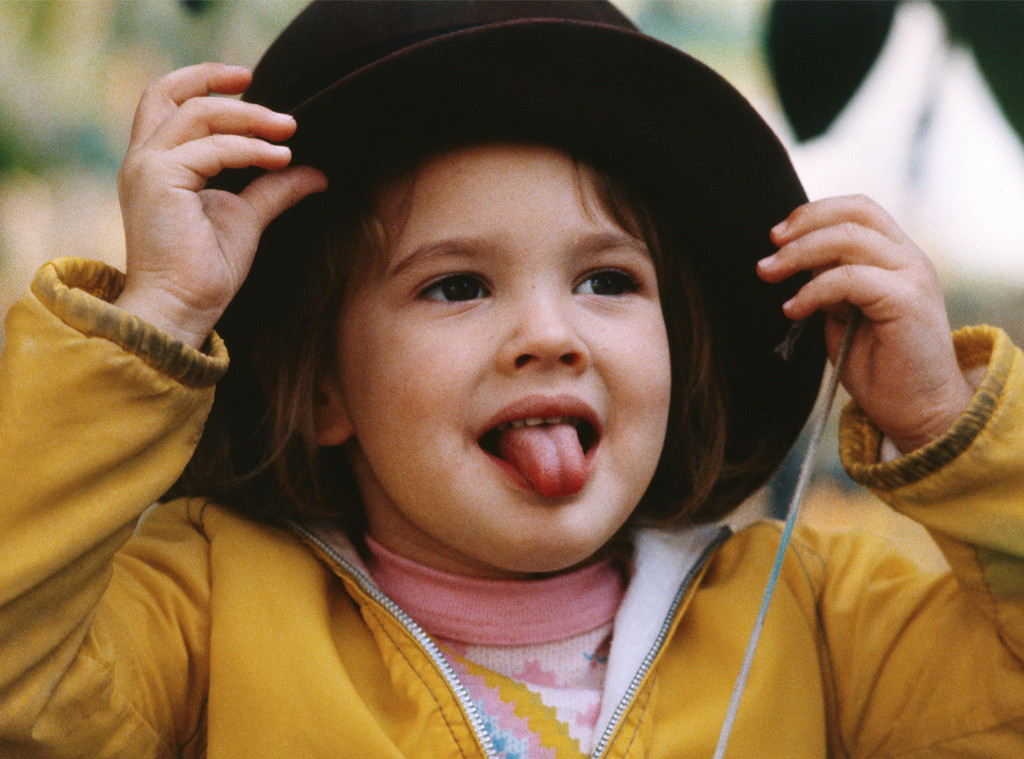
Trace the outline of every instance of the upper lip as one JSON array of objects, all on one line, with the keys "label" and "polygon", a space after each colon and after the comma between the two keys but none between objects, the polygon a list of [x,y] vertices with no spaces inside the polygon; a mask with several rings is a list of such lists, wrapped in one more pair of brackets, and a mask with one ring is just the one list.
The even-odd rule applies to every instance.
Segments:
[{"label": "upper lip", "polygon": [[479,437],[480,442],[486,445],[485,438],[502,426],[527,420],[569,420],[576,425],[581,434],[581,441],[586,449],[601,436],[601,425],[596,411],[587,403],[578,397],[568,394],[557,395],[532,395],[513,402],[496,412],[485,424]]}]

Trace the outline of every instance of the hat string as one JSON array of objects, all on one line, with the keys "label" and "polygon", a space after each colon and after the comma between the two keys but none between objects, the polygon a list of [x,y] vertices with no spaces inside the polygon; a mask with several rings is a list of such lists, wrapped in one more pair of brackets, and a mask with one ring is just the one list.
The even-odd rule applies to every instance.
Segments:
[{"label": "hat string", "polygon": [[736,679],[713,759],[724,759],[725,752],[747,683],[772,596],[781,572],[782,564],[798,515],[806,488],[811,476],[823,435],[838,389],[839,379],[855,333],[862,320],[862,313],[856,309],[848,322],[842,343],[830,373],[827,388],[816,415],[807,449],[802,460],[800,471],[790,502],[786,519],[774,561],[762,598],[761,604],[739,673]]}]

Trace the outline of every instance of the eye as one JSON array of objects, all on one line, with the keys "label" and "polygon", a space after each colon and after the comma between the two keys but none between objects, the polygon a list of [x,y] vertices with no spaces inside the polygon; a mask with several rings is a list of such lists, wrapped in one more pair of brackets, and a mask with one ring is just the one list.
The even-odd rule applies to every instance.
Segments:
[{"label": "eye", "polygon": [[639,284],[635,278],[624,272],[617,270],[602,270],[590,274],[574,289],[574,293],[612,296],[635,292],[639,289]]},{"label": "eye", "polygon": [[461,302],[486,297],[490,293],[478,277],[468,274],[453,274],[445,277],[433,283],[422,292],[420,296],[428,299],[446,302]]}]

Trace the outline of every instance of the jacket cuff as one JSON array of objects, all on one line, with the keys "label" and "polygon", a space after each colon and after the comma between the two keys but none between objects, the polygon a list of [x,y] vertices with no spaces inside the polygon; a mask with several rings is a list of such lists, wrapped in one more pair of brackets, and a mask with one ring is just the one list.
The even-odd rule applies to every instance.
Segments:
[{"label": "jacket cuff", "polygon": [[1008,337],[999,329],[987,326],[965,327],[953,334],[959,367],[964,371],[987,364],[987,368],[969,406],[943,435],[909,454],[891,461],[879,463],[883,435],[854,401],[848,404],[841,415],[839,437],[840,454],[844,468],[851,478],[862,485],[875,490],[892,490],[918,481],[949,464],[971,445],[991,417],[1006,384],[1016,350]]},{"label": "jacket cuff", "polygon": [[99,262],[76,258],[61,258],[44,265],[37,273],[31,285],[32,292],[51,312],[71,327],[89,336],[105,338],[138,357],[148,365],[186,386],[205,387],[215,384],[228,369],[228,355],[222,340],[215,333],[210,336],[200,351],[174,339],[154,326],[112,305],[124,285],[124,276],[120,271]]}]

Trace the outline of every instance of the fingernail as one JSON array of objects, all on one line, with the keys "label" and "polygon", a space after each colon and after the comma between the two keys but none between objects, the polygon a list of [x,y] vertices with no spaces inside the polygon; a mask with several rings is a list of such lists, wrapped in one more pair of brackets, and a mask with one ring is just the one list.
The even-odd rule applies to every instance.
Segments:
[{"label": "fingernail", "polygon": [[783,234],[788,227],[788,220],[783,220],[783,221],[774,226],[771,230],[771,234],[775,236],[779,236]]}]

